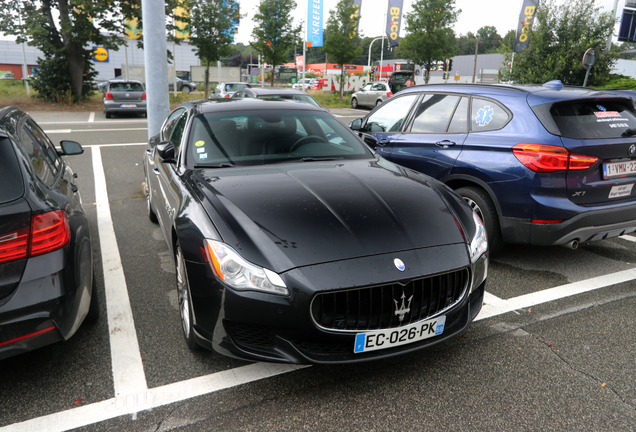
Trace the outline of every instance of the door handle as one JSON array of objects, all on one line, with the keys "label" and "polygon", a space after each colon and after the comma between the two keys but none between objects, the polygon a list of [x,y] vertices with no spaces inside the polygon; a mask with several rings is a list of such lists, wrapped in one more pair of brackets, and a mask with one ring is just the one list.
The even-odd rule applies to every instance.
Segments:
[{"label": "door handle", "polygon": [[154,169],[153,167],[153,172],[157,175],[161,174],[160,173],[159,169],[156,167]]},{"label": "door handle", "polygon": [[152,153],[152,149],[150,148],[148,148],[145,150],[147,154],[151,155]]},{"label": "door handle", "polygon": [[385,145],[389,144],[389,140],[387,139],[381,139],[380,141],[379,139],[377,145],[381,146],[385,146]]},{"label": "door handle", "polygon": [[448,140],[445,140],[437,142],[436,141],[435,145],[442,148],[447,148],[456,145],[456,143]]}]

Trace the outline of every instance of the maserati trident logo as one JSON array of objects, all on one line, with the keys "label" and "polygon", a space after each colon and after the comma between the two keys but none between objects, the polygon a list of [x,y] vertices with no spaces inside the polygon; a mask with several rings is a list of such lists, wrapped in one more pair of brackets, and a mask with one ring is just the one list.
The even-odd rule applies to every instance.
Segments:
[{"label": "maserati trident logo", "polygon": [[628,155],[630,156],[634,156],[636,153],[636,144],[632,144],[629,148],[628,151]]},{"label": "maserati trident logo", "polygon": [[403,262],[399,259],[398,258],[394,259],[394,264],[396,268],[400,271],[404,271],[405,270],[405,266]]},{"label": "maserati trident logo", "polygon": [[403,320],[405,315],[410,312],[410,304],[413,297],[413,295],[411,295],[408,299],[408,304],[405,305],[405,300],[406,298],[404,292],[403,292],[401,297],[402,301],[401,307],[398,303],[398,301],[394,299],[396,309],[394,313],[399,319],[400,324]]}]

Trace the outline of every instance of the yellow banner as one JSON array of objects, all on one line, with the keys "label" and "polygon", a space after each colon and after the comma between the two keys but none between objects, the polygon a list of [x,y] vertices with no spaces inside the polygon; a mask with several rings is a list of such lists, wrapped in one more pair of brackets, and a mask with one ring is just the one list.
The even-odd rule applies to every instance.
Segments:
[{"label": "yellow banner", "polygon": [[179,20],[179,16],[188,19],[190,16],[189,10],[181,6],[179,6],[174,9],[175,17],[175,25],[177,28],[175,31],[175,38],[180,39],[189,40],[189,33],[190,35],[189,29],[186,28],[187,24],[186,22]]},{"label": "yellow banner", "polygon": [[126,38],[129,39],[139,39],[142,35],[142,31],[139,27],[138,19],[134,18],[132,19],[126,19],[125,23],[126,27]]}]

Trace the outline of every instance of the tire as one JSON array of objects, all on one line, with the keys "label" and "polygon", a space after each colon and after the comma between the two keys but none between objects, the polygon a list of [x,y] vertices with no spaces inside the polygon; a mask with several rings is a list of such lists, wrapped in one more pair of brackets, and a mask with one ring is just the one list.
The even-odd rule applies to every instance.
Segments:
[{"label": "tire", "polygon": [[111,118],[112,114],[108,112],[106,112],[105,115],[106,118],[109,119]]},{"label": "tire", "polygon": [[380,105],[383,101],[379,99],[379,100],[376,101],[375,105],[376,107]]},{"label": "tire", "polygon": [[185,264],[185,260],[178,241],[175,246],[175,260],[177,285],[178,305],[181,319],[184,338],[189,349],[193,351],[197,351],[201,348],[196,341],[194,336],[192,306],[190,295],[189,284]]},{"label": "tire", "polygon": [[182,88],[182,92],[186,94],[189,94],[191,92],[191,88],[189,86],[185,86]]},{"label": "tire", "polygon": [[357,109],[358,108],[358,104],[357,97],[356,99],[355,97],[351,99],[351,105],[353,109]]},{"label": "tire", "polygon": [[146,178],[146,183],[145,190],[147,205],[147,213],[149,220],[153,223],[157,224],[158,222],[157,216],[152,207],[152,205],[150,199],[150,188],[148,182]]},{"label": "tire", "polygon": [[471,208],[481,219],[486,229],[489,246],[489,250],[491,254],[496,254],[502,250],[504,244],[502,239],[498,215],[494,203],[485,191],[478,187],[463,187],[456,190],[457,193],[462,196]]},{"label": "tire", "polygon": [[89,309],[85,319],[88,322],[96,322],[100,315],[100,304],[97,291],[95,280],[95,276],[93,274],[92,282],[91,299]]},{"label": "tire", "polygon": [[147,116],[147,112],[144,112],[139,115],[143,118],[146,118]]}]

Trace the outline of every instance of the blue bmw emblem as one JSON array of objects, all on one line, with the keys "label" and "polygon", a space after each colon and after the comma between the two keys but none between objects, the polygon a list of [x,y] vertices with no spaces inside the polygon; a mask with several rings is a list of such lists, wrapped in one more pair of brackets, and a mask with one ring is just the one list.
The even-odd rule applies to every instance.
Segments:
[{"label": "blue bmw emblem", "polygon": [[403,271],[405,270],[405,266],[403,262],[399,259],[397,258],[395,259],[394,260],[394,264],[399,271]]},{"label": "blue bmw emblem", "polygon": [[629,148],[628,151],[628,155],[630,156],[634,156],[636,153],[636,144],[632,144]]},{"label": "blue bmw emblem", "polygon": [[606,108],[605,107],[601,105],[597,105],[597,108],[601,111],[606,111]]}]

